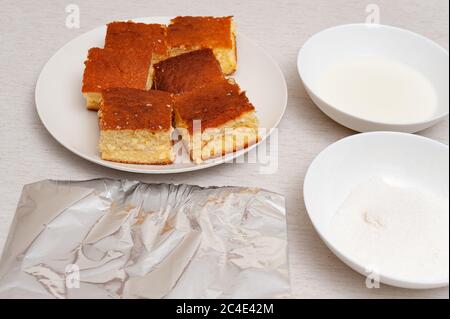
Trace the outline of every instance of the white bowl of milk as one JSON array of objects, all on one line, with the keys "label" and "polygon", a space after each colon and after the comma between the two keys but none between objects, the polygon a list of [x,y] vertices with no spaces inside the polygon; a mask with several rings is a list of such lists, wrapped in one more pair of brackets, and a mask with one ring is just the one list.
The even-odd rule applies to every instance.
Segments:
[{"label": "white bowl of milk", "polygon": [[390,26],[363,24],[352,24],[330,28],[316,34],[305,43],[298,55],[298,70],[306,90],[316,105],[333,120],[358,132],[377,131],[396,131],[412,133],[428,128],[447,116],[449,111],[449,56],[447,51],[429,39],[409,31]]}]

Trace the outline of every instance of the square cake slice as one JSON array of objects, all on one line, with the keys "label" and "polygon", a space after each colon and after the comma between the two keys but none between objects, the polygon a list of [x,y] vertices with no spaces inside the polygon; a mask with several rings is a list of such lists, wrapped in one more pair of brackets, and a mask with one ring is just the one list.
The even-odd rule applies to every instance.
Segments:
[{"label": "square cake slice", "polygon": [[153,87],[156,89],[166,91],[173,93],[180,93],[218,81],[226,81],[222,73],[221,68],[211,49],[201,49],[169,58],[154,65],[154,74]]},{"label": "square cake slice", "polygon": [[87,109],[96,110],[101,106],[102,90],[115,87],[122,87],[140,89],[149,89],[151,85],[149,70],[151,65],[151,53],[141,50],[129,49],[91,48],[88,53],[83,77],[82,92],[87,101]]},{"label": "square cake slice", "polygon": [[221,81],[177,95],[175,99],[175,125],[180,133],[193,161],[199,163],[210,158],[227,154],[249,146],[257,142],[259,138],[258,131],[258,120],[255,114],[255,109],[246,96],[245,92],[240,91],[239,86],[231,82]]},{"label": "square cake slice", "polygon": [[125,22],[112,22],[107,25],[107,30],[105,38],[105,48],[132,48],[146,50],[152,53],[152,62],[155,63],[166,58],[168,53],[166,40],[167,26],[160,24],[153,24],[137,23],[130,21]]},{"label": "square cake slice", "polygon": [[169,55],[174,56],[191,51],[206,48],[212,49],[221,66],[223,73],[227,75],[231,74],[237,69],[237,55],[236,50],[235,27],[231,16],[225,17],[200,17],[180,16],[171,20],[167,33],[167,42],[169,49]]},{"label": "square cake slice", "polygon": [[117,162],[141,164],[171,164],[174,160],[172,137],[172,111],[173,99],[170,93],[154,90],[147,91],[129,88],[111,88],[103,91],[102,104],[99,113],[100,140],[99,147],[102,159]]},{"label": "square cake slice", "polygon": [[[168,51],[166,39],[167,31],[167,26],[160,24],[153,24],[137,23],[130,21],[125,22],[113,22],[108,24],[105,40],[105,48],[133,48],[147,51],[153,55],[151,61],[152,65],[168,57]],[[149,86],[153,77],[153,67],[150,67]]]}]

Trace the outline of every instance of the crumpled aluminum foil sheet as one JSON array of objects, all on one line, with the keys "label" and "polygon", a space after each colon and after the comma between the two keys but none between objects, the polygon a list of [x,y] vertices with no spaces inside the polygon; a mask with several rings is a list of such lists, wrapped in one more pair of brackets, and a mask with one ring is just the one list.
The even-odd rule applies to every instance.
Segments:
[{"label": "crumpled aluminum foil sheet", "polygon": [[184,185],[152,184],[123,180],[97,179],[83,182],[55,181],[41,181],[24,187],[0,262],[0,298],[267,298],[288,297],[291,293],[288,269],[286,224],[284,198],[280,195],[260,189],[232,187],[212,188]]}]

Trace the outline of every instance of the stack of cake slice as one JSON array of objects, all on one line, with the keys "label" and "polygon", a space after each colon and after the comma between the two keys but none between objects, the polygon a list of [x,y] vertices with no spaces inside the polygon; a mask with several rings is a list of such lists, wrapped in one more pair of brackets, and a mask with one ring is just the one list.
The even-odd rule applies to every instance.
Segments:
[{"label": "stack of cake slice", "polygon": [[105,40],[105,48],[93,48],[89,50],[85,66],[82,92],[86,97],[88,109],[99,110],[100,142],[99,146],[102,159],[119,162],[143,164],[168,164],[174,161],[172,134],[174,127],[178,129],[193,161],[199,163],[212,157],[219,156],[244,148],[258,141],[258,123],[254,107],[232,78],[228,79],[223,75],[231,75],[237,69],[235,30],[232,17],[175,17],[169,25],[151,24],[129,22],[113,22],[108,25]]},{"label": "stack of cake slice", "polygon": [[153,64],[167,57],[168,50],[166,42],[166,26],[158,24],[149,24],[129,22],[111,22],[107,27],[104,49],[96,48],[89,49],[89,51],[84,74],[82,91],[87,100],[87,109],[98,110],[101,102],[101,94],[102,90],[115,87],[124,87],[142,89],[150,89],[152,84],[152,64]]}]

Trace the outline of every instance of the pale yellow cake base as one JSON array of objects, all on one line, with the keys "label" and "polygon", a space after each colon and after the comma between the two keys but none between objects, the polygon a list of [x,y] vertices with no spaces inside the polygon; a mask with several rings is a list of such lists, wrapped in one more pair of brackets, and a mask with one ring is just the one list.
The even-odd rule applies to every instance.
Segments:
[{"label": "pale yellow cake base", "polygon": [[100,108],[101,100],[102,102],[102,97],[101,93],[93,92],[89,93],[83,93],[84,98],[85,96],[86,102],[86,107],[88,110],[92,110],[96,111]]},{"label": "pale yellow cake base", "polygon": [[259,122],[254,112],[249,112],[216,128],[207,128],[202,132],[194,130],[193,134],[189,133],[184,122],[177,119],[177,128],[181,135],[185,146],[188,150],[192,160],[197,164],[199,164],[208,159],[228,154],[247,147],[258,142],[259,138],[258,129]]},{"label": "pale yellow cake base", "polygon": [[146,89],[148,90],[152,88],[154,75],[154,65],[159,62],[163,60],[167,59],[168,56],[166,55],[153,55],[152,57],[151,64],[148,75],[147,80]]},{"label": "pale yellow cake base", "polygon": [[102,130],[100,133],[100,139],[99,146],[101,158],[105,160],[117,162],[139,164],[151,164],[156,165],[169,164],[173,163],[175,156],[173,152],[172,134],[172,130],[155,132],[148,130]]}]

